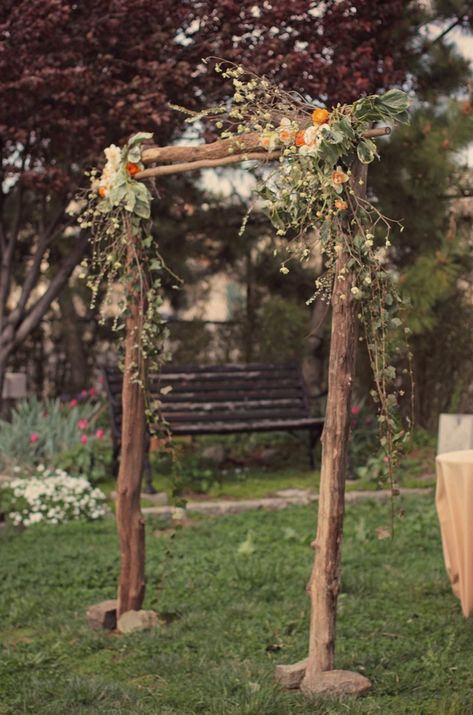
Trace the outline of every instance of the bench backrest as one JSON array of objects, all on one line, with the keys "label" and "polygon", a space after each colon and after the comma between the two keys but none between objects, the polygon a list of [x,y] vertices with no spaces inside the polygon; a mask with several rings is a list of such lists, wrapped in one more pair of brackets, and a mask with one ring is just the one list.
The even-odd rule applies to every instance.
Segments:
[{"label": "bench backrest", "polygon": [[[191,366],[173,368],[167,365],[157,379],[150,378],[150,393],[162,402],[162,414],[170,425],[201,424],[216,422],[245,422],[252,423],[261,420],[302,419],[310,416],[309,398],[298,363],[278,364],[255,364],[201,367]],[[117,421],[121,421],[121,392],[123,376],[117,368],[104,370],[106,385],[112,405],[113,421],[117,436],[119,432]]]}]

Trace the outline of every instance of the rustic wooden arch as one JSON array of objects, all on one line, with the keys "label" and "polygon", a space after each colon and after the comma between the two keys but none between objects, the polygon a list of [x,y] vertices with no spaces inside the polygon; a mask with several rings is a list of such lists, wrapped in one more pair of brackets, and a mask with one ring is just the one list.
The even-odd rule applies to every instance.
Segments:
[{"label": "rustic wooden arch", "polygon": [[[332,294],[332,318],[326,417],[322,440],[322,462],[320,492],[314,563],[308,587],[311,600],[311,611],[308,659],[293,666],[279,666],[277,672],[281,683],[291,687],[300,687],[307,693],[335,690],[347,692],[360,692],[370,687],[369,681],[361,675],[334,670],[336,615],[337,599],[340,587],[341,544],[343,531],[344,497],[350,418],[350,404],[357,345],[356,326],[356,303],[351,291],[354,279],[348,264],[348,254],[342,249],[338,255],[335,276],[345,275],[344,281],[335,279]],[[118,614],[142,608],[145,590],[145,553],[144,520],[140,507],[141,480],[145,431],[145,410],[143,389],[132,379],[133,365],[139,364],[139,349],[136,338],[140,328],[140,318],[146,311],[146,297],[136,292],[130,300],[125,339],[125,362],[122,400],[123,410],[120,466],[117,486],[116,513],[120,550],[120,572],[118,594]],[[200,169],[227,165],[250,160],[265,161],[279,159],[280,151],[268,152],[262,147],[258,133],[249,133],[238,137],[196,146],[143,146],[141,160],[147,168],[136,174],[135,179],[141,180]],[[352,167],[351,188],[362,199],[366,194],[367,167],[355,159]],[[139,237],[128,248],[127,268],[132,286],[135,256],[140,253]],[[369,130],[365,137],[379,137],[391,133],[388,127]]]}]

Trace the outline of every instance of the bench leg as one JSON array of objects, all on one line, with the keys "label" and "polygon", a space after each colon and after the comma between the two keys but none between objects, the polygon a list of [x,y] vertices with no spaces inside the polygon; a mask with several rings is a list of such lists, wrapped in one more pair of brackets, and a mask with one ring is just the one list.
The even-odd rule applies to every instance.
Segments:
[{"label": "bench leg", "polygon": [[120,451],[119,444],[115,442],[113,443],[112,458],[112,474],[115,479],[118,477],[119,465],[119,453]]},{"label": "bench leg", "polygon": [[318,434],[315,430],[309,430],[309,465],[311,469],[314,469],[315,465],[314,455],[314,451],[317,440]]},{"label": "bench leg", "polygon": [[144,443],[144,450],[143,469],[145,477],[145,484],[144,493],[149,494],[156,494],[157,492],[152,483],[152,472],[150,460],[149,456],[150,440],[150,436],[148,431],[146,431]]},{"label": "bench leg", "polygon": [[314,452],[316,445],[320,438],[322,430],[318,428],[313,429],[309,430],[309,460],[310,468],[313,469],[315,468]]}]

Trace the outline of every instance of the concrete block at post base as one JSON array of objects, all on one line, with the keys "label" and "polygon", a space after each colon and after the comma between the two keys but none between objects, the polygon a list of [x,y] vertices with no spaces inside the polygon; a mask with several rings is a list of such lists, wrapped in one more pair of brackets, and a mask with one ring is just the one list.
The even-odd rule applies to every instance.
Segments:
[{"label": "concrete block at post base", "polygon": [[86,614],[87,621],[90,627],[97,630],[102,629],[112,630],[116,628],[117,622],[117,600],[110,599],[100,602],[89,607]]},{"label": "concrete block at post base", "polygon": [[372,685],[369,679],[359,673],[342,670],[330,670],[317,673],[317,676],[309,682],[305,676],[302,681],[300,687],[302,693],[309,697],[316,695],[329,695],[337,697],[344,697],[348,696],[355,697],[363,695],[371,689]]},{"label": "concrete block at post base", "polygon": [[282,687],[286,689],[297,689],[299,688],[306,671],[307,665],[307,658],[296,663],[289,665],[277,665],[275,669],[275,678]]},{"label": "concrete block at post base", "polygon": [[124,634],[128,634],[137,631],[154,628],[158,626],[158,617],[157,613],[151,610],[130,610],[125,612],[118,618],[117,625],[117,629]]}]

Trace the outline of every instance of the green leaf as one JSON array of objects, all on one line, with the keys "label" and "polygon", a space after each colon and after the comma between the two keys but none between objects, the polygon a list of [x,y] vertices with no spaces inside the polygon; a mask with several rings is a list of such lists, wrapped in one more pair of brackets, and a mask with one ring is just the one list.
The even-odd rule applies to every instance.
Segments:
[{"label": "green leaf", "polygon": [[138,181],[134,181],[132,185],[133,185],[133,189],[138,199],[144,202],[149,203],[151,199],[151,195],[146,185]]},{"label": "green leaf", "polygon": [[374,142],[369,139],[365,139],[358,144],[357,149],[357,155],[360,162],[364,164],[368,164],[372,162],[376,155],[378,157],[376,146]]},{"label": "green leaf", "polygon": [[150,205],[148,202],[144,202],[139,199],[137,199],[133,208],[133,212],[141,218],[146,219],[150,218]]},{"label": "green leaf", "polygon": [[124,199],[127,194],[127,189],[126,185],[122,184],[116,184],[110,191],[107,197],[111,204],[117,205]]},{"label": "green leaf", "polygon": [[147,132],[139,132],[130,137],[127,145],[129,149],[133,147],[137,144],[139,144],[146,140],[153,138],[153,133]]},{"label": "green leaf", "polygon": [[126,193],[126,200],[125,209],[130,212],[133,212],[135,207],[136,201],[136,196],[133,190],[134,189],[128,189]]},{"label": "green leaf", "polygon": [[328,242],[330,238],[331,234],[331,225],[329,221],[325,221],[322,226],[320,234],[320,239],[323,244]]},{"label": "green leaf", "polygon": [[105,214],[109,213],[111,209],[110,202],[107,200],[103,200],[99,202],[98,201],[96,208],[100,213]]},{"label": "green leaf", "polygon": [[337,131],[342,132],[348,139],[352,140],[356,137],[352,127],[351,123],[348,118],[343,117],[333,125],[333,129]]},{"label": "green leaf", "polygon": [[340,156],[340,152],[338,148],[334,145],[330,144],[324,140],[320,144],[320,155],[327,163],[336,164],[336,163]]},{"label": "green leaf", "polygon": [[127,151],[127,159],[131,162],[136,163],[140,162],[141,158],[141,148],[139,144],[136,145]]},{"label": "green leaf", "polygon": [[246,540],[241,543],[238,547],[237,552],[239,555],[250,556],[257,550],[254,544],[252,533],[248,532]]},{"label": "green leaf", "polygon": [[344,141],[345,137],[343,133],[334,129],[324,131],[324,139],[327,143],[332,144],[338,144]]},{"label": "green leaf", "polygon": [[397,114],[406,111],[410,104],[410,100],[408,96],[404,91],[397,89],[392,89],[381,95],[378,103]]}]

